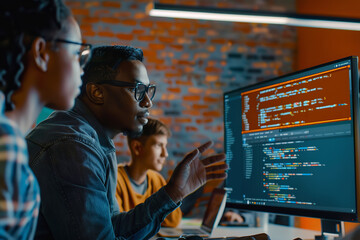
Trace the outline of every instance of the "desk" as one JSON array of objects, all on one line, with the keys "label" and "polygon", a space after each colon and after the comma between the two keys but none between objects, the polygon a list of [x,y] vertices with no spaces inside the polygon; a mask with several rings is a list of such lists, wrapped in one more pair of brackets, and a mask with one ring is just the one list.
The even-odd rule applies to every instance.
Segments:
[{"label": "desk", "polygon": [[[269,235],[272,240],[292,240],[298,237],[302,238],[304,240],[313,240],[315,235],[321,235],[321,232],[291,227],[284,226],[273,224],[268,224],[268,226],[262,227],[227,227],[219,226],[215,229],[210,237],[220,237],[243,236],[252,235],[260,233],[265,233]],[[189,228],[198,228],[201,223],[201,219],[186,219],[186,218],[181,221],[180,227]],[[150,239],[157,239],[154,237]]]},{"label": "desk", "polygon": [[243,236],[256,234],[261,233],[265,233],[269,235],[272,240],[290,240],[294,239],[298,237],[302,238],[304,240],[313,240],[315,235],[321,235],[320,232],[308,230],[292,227],[283,226],[274,224],[269,224],[263,228],[259,227],[258,228],[254,227],[251,228],[247,227],[224,227],[220,226],[214,230],[211,236],[212,237],[235,236]]}]

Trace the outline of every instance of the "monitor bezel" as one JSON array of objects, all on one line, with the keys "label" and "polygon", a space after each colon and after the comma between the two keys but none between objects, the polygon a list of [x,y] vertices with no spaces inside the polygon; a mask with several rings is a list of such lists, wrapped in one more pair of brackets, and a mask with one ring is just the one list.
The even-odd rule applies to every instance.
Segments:
[{"label": "monitor bezel", "polygon": [[[282,78],[287,79],[292,76],[323,67],[348,60],[350,60],[351,67],[352,87],[352,93],[353,114],[354,118],[353,123],[354,136],[355,166],[355,175],[356,181],[355,185],[356,193],[356,213],[349,213],[321,210],[315,210],[295,208],[254,205],[227,202],[226,207],[252,211],[276,213],[286,215],[290,215],[328,219],[355,222],[360,222],[360,176],[359,161],[360,157],[359,144],[360,135],[359,128],[360,113],[359,106],[359,84],[358,61],[358,56],[350,56],[348,57],[339,59],[294,72],[274,78],[268,80],[245,86],[229,91],[223,93],[223,105],[227,95],[252,89],[258,86],[265,86]],[[223,114],[224,130],[224,152],[226,152],[226,143],[225,120],[225,113]],[[227,185],[227,181],[225,179],[225,186]]]}]

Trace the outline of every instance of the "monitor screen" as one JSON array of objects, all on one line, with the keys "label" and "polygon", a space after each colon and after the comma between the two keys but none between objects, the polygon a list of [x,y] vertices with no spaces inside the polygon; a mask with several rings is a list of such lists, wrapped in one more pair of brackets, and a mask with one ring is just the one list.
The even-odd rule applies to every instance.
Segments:
[{"label": "monitor screen", "polygon": [[349,221],[358,221],[358,170],[358,108],[359,82],[358,75],[358,57],[348,57],[291,74],[224,93],[224,122],[225,150],[229,167],[226,187],[230,190],[227,201],[227,206],[243,209],[322,218]]}]

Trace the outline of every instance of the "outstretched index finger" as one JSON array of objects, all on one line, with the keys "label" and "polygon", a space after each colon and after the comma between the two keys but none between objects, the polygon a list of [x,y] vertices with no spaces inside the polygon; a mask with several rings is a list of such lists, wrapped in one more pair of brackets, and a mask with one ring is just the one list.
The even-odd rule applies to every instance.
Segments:
[{"label": "outstretched index finger", "polygon": [[202,153],[212,146],[213,144],[213,140],[212,142],[211,140],[203,144],[199,147],[198,148],[199,152]]}]

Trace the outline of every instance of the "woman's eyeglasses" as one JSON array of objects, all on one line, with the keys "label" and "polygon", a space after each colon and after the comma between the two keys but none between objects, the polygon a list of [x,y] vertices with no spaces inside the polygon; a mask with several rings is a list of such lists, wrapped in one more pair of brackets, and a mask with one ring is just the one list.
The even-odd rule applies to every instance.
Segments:
[{"label": "woman's eyeglasses", "polygon": [[145,92],[147,94],[151,101],[154,98],[156,90],[156,86],[154,85],[148,84],[150,85],[146,85],[142,83],[132,83],[121,81],[113,80],[109,80],[107,81],[103,81],[96,83],[99,84],[108,84],[113,86],[124,87],[129,87],[134,88],[134,96],[135,100],[139,102],[143,100],[145,96]]},{"label": "woman's eyeglasses", "polygon": [[55,39],[51,41],[64,43],[71,44],[80,45],[80,50],[78,51],[79,57],[79,61],[81,69],[82,67],[83,69],[89,60],[90,60],[91,54],[92,45],[90,44],[83,43],[71,41],[63,39]]}]

